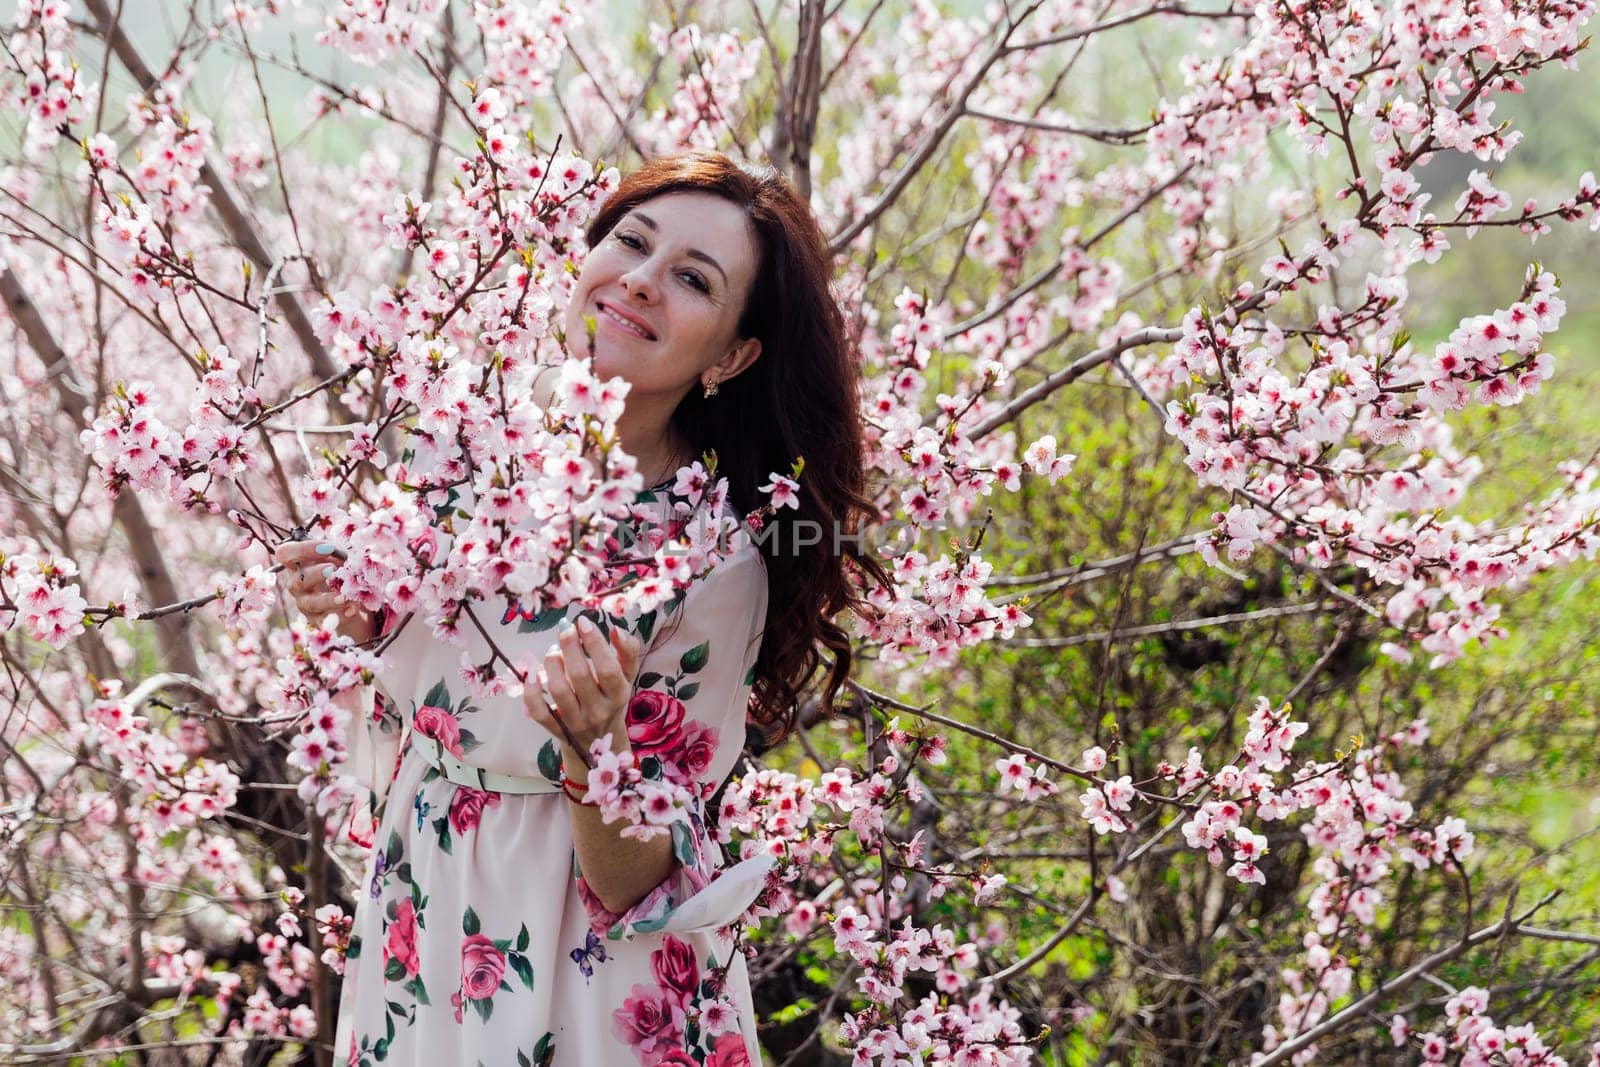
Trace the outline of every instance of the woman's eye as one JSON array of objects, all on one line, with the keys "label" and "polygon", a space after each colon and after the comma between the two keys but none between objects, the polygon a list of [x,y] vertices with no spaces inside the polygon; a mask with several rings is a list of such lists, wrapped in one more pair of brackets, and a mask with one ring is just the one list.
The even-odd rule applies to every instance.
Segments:
[{"label": "woman's eye", "polygon": [[627,247],[635,249],[641,249],[643,245],[639,238],[632,234],[619,234],[616,239]]},{"label": "woman's eye", "polygon": [[709,292],[709,287],[701,276],[693,272],[683,272],[680,276],[689,284],[694,288],[702,292]]}]

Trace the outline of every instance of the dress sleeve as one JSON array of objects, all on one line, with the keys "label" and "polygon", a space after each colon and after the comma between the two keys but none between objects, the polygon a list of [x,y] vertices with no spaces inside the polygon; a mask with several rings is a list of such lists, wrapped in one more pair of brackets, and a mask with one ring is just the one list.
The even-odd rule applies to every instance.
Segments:
[{"label": "dress sleeve", "polygon": [[381,817],[389,786],[393,779],[400,750],[401,734],[400,720],[392,705],[375,687],[363,686],[335,695],[333,703],[348,713],[346,732],[346,770],[361,787],[352,805],[347,834],[351,841],[362,846],[370,846],[377,823]]},{"label": "dress sleeve", "polygon": [[[346,713],[346,772],[355,778],[361,788],[352,806],[345,832],[351,841],[364,847],[370,846],[383,810],[390,784],[396,772],[403,739],[404,722],[398,701],[393,697],[396,679],[391,668],[376,675],[374,685],[347,690],[333,697],[334,704]],[[388,633],[395,621],[386,611],[379,631]]]},{"label": "dress sleeve", "polygon": [[765,565],[758,549],[748,544],[712,568],[673,603],[664,607],[648,643],[626,714],[630,744],[641,760],[660,760],[664,774],[696,785],[699,798],[685,819],[671,826],[673,868],[667,878],[621,915],[607,910],[574,869],[579,893],[595,933],[613,940],[630,940],[637,934],[719,927],[733,921],[750,903],[734,888],[754,872],[741,869],[742,878],[714,877],[721,851],[707,836],[703,803],[729,775],[744,745],[747,703],[765,621],[768,595]]}]

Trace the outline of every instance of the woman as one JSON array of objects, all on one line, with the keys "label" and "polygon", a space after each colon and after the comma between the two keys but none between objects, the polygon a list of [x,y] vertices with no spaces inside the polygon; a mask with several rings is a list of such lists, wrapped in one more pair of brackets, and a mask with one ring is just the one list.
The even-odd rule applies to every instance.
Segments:
[{"label": "woman", "polygon": [[[779,511],[765,537],[721,561],[675,601],[636,620],[611,620],[609,638],[574,609],[556,630],[508,610],[495,639],[523,652],[533,641],[549,648],[523,699],[469,704],[456,677],[459,652],[411,625],[388,650],[380,683],[389,699],[360,755],[373,770],[391,766],[402,711],[409,709],[410,741],[389,788],[347,966],[336,1051],[357,1064],[758,1065],[757,1031],[743,959],[716,932],[744,907],[735,878],[707,883],[721,863],[698,810],[669,836],[632,841],[585,803],[585,762],[576,749],[609,734],[614,749],[671,762],[708,794],[731,773],[751,722],[768,742],[793,728],[799,694],[824,667],[823,708],[829,708],[851,665],[845,632],[831,620],[842,609],[864,607],[846,571],[851,564],[886,586],[884,571],[849,538],[873,511],[865,497],[856,371],[828,285],[829,255],[809,209],[779,176],[706,152],[652,161],[630,175],[588,228],[589,251],[565,316],[567,338],[590,336],[595,374],[631,382],[618,434],[645,478],[638,537],[666,519],[680,467],[714,449],[737,516],[759,507],[761,483],[805,457],[799,508]],[[343,607],[324,582],[329,545],[287,543],[277,550],[300,610],[315,617]],[[371,623],[348,617],[345,629],[359,640],[374,636]]]}]

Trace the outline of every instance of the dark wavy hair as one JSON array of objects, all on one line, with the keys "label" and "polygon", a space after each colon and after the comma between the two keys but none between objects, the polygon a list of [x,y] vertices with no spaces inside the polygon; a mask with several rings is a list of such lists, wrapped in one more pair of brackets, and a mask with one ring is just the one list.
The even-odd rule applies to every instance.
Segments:
[{"label": "dark wavy hair", "polygon": [[[724,382],[711,400],[692,387],[671,418],[674,426],[699,453],[714,449],[733,504],[744,515],[764,502],[758,488],[773,472],[788,474],[795,458],[805,460],[798,510],[786,508],[770,519],[771,535],[760,543],[769,578],[769,599],[763,639],[756,663],[750,715],[772,744],[793,729],[801,699],[820,668],[826,673],[821,702],[825,714],[849,675],[853,658],[846,632],[834,619],[843,610],[871,612],[862,592],[852,583],[851,567],[886,588],[891,584],[881,565],[849,538],[878,515],[867,494],[857,364],[847,341],[843,318],[829,288],[833,262],[809,205],[773,169],[738,163],[719,152],[693,152],[654,159],[628,174],[586,229],[589,246],[594,248],[629,210],[653,198],[676,192],[710,193],[743,208],[759,245],[759,267],[739,323],[739,338],[759,338],[762,353],[745,371]],[[797,523],[822,532],[820,545],[798,546]]]}]

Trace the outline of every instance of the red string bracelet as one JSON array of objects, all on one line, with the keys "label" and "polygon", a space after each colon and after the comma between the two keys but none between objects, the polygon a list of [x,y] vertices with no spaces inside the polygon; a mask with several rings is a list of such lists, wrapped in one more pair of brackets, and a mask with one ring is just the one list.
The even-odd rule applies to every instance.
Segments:
[{"label": "red string bracelet", "polygon": [[583,799],[588,789],[587,783],[578,783],[569,778],[563,770],[560,777],[560,785],[569,800],[582,806],[598,808],[600,805],[596,802]]}]

